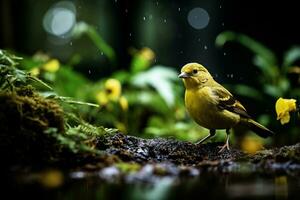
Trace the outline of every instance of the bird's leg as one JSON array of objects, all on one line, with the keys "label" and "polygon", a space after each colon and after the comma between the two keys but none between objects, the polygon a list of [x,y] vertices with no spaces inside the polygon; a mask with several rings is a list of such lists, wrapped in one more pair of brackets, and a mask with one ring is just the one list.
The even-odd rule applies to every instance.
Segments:
[{"label": "bird's leg", "polygon": [[230,133],[229,130],[231,129],[226,129],[226,136],[227,134],[226,138],[226,142],[225,143],[221,148],[218,153],[220,153],[224,151],[226,147],[227,150],[230,150],[229,143],[229,137]]},{"label": "bird's leg", "polygon": [[202,144],[204,141],[215,135],[216,131],[215,129],[210,129],[210,131],[208,135],[200,140],[200,141],[197,142],[196,145]]}]

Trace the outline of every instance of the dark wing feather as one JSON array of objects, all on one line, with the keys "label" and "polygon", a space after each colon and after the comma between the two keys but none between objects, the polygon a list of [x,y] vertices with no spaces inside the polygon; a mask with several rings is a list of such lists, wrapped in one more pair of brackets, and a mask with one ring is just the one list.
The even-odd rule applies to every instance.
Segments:
[{"label": "dark wing feather", "polygon": [[224,109],[240,115],[241,116],[245,118],[251,118],[248,114],[246,110],[240,102],[236,100],[230,92],[221,86],[219,87],[214,87],[213,90],[214,94],[219,98],[218,105],[218,106],[220,109]]}]

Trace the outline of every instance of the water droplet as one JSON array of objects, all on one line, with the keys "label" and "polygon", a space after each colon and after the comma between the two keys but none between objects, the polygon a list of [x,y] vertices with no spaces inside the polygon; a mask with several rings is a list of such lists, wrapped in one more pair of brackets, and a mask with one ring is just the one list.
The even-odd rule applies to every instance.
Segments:
[{"label": "water droplet", "polygon": [[89,68],[88,73],[89,74],[91,74],[91,70]]},{"label": "water droplet", "polygon": [[130,38],[132,35],[132,33],[129,33]]},{"label": "water droplet", "polygon": [[179,13],[181,10],[180,6],[178,9]]},{"label": "water droplet", "polygon": [[70,46],[72,46],[72,40],[70,43]]},{"label": "water droplet", "polygon": [[146,19],[145,15],[143,18],[144,22]]},{"label": "water droplet", "polygon": [[204,48],[206,50],[209,48],[205,45]]},{"label": "water droplet", "polygon": [[128,13],[128,9],[125,9],[125,13]]},{"label": "water droplet", "polygon": [[150,21],[151,19],[152,21],[153,16],[151,13],[149,16]]},{"label": "water droplet", "polygon": [[224,26],[224,22],[223,21],[222,26]]},{"label": "water droplet", "polygon": [[115,0],[115,3],[117,3],[117,0]]},{"label": "water droplet", "polygon": [[164,19],[164,23],[168,22],[166,21],[168,20]]},{"label": "water droplet", "polygon": [[181,49],[180,54],[183,54],[183,51]]},{"label": "water droplet", "polygon": [[218,76],[218,74],[215,74],[216,79]]},{"label": "water droplet", "polygon": [[200,40],[202,39],[198,38],[198,42],[202,41]]},{"label": "water droplet", "polygon": [[233,78],[233,74],[230,74],[230,78]]},{"label": "water droplet", "polygon": [[158,0],[156,3],[157,7],[159,3],[158,4]]},{"label": "water droplet", "polygon": [[222,5],[220,5],[220,8],[222,8]]},{"label": "water droplet", "polygon": [[223,55],[226,56],[226,52],[224,52]]},{"label": "water droplet", "polygon": [[154,62],[155,64],[157,61],[155,57]]}]

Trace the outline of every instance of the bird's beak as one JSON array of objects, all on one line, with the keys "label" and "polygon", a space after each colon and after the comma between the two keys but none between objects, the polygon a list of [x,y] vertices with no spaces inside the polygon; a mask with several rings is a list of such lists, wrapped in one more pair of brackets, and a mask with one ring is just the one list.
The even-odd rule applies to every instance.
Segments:
[{"label": "bird's beak", "polygon": [[178,77],[181,78],[189,78],[190,76],[188,73],[184,72],[181,73],[181,75],[180,73]]}]

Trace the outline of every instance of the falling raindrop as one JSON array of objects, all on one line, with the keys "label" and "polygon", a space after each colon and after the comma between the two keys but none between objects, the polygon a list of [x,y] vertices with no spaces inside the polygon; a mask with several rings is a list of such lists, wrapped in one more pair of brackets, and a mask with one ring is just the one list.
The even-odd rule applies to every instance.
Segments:
[{"label": "falling raindrop", "polygon": [[115,0],[115,3],[117,3],[117,0]]},{"label": "falling raindrop", "polygon": [[226,56],[226,52],[224,52],[223,55]]},{"label": "falling raindrop", "polygon": [[145,15],[143,18],[144,22],[146,19]]},{"label": "falling raindrop", "polygon": [[222,26],[224,26],[224,22],[223,21]]},{"label": "falling raindrop", "polygon": [[198,42],[202,41],[200,40],[202,39],[198,38]]},{"label": "falling raindrop", "polygon": [[125,9],[125,13],[128,13],[128,9]]},{"label": "falling raindrop", "polygon": [[168,22],[166,21],[168,20],[164,19],[164,23]]},{"label": "falling raindrop", "polygon": [[178,9],[179,13],[181,10],[180,6]]},{"label": "falling raindrop", "polygon": [[130,38],[132,35],[132,33],[129,33]]},{"label": "falling raindrop", "polygon": [[233,74],[230,74],[230,78],[233,78]]},{"label": "falling raindrop", "polygon": [[103,55],[105,54],[101,51],[101,53],[99,54]]},{"label": "falling raindrop", "polygon": [[220,8],[222,8],[222,5],[220,5]]},{"label": "falling raindrop", "polygon": [[89,74],[91,74],[91,70],[89,68],[88,73]]},{"label": "falling raindrop", "polygon": [[153,16],[151,13],[149,16],[150,21],[151,19],[152,21]]},{"label": "falling raindrop", "polygon": [[183,54],[183,51],[181,49],[180,54]]},{"label": "falling raindrop", "polygon": [[72,46],[72,40],[70,43],[70,46]]},{"label": "falling raindrop", "polygon": [[205,45],[204,48],[206,50],[209,48]]},{"label": "falling raindrop", "polygon": [[158,4],[158,0],[156,3],[157,7],[159,3]]}]

